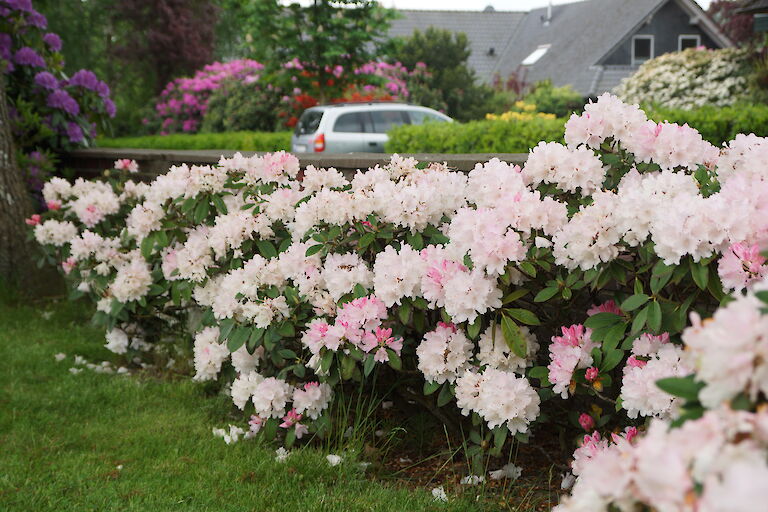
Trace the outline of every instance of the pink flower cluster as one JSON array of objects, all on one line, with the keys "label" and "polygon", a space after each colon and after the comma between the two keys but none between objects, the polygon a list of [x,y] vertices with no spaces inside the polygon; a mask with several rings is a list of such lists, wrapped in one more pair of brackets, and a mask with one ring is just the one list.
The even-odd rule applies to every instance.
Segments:
[{"label": "pink flower cluster", "polygon": [[580,324],[575,324],[569,327],[562,327],[562,336],[553,336],[549,347],[550,361],[548,367],[549,375],[548,380],[554,384],[553,390],[564,398],[568,396],[572,383],[574,370],[587,368],[592,364],[593,360],[591,353],[592,349],[600,345],[591,340],[591,330]]},{"label": "pink flower cluster", "polygon": [[335,321],[333,325],[322,319],[316,319],[311,322],[302,337],[302,341],[313,354],[318,354],[322,348],[333,351],[337,351],[347,342],[368,354],[373,354],[374,360],[378,362],[385,362],[389,361],[388,349],[393,350],[399,357],[403,344],[402,338],[392,336],[392,329],[382,327],[382,321],[387,318],[387,309],[384,303],[374,296],[356,298],[339,308]]},{"label": "pink flower cluster", "polygon": [[221,87],[224,81],[232,79],[251,83],[258,80],[264,66],[256,61],[248,59],[241,59],[227,62],[215,62],[196,72],[192,78],[178,78],[167,84],[160,97],[160,101],[155,105],[156,114],[160,117],[162,128],[161,135],[176,132],[196,132],[207,110],[208,101],[212,93]]}]

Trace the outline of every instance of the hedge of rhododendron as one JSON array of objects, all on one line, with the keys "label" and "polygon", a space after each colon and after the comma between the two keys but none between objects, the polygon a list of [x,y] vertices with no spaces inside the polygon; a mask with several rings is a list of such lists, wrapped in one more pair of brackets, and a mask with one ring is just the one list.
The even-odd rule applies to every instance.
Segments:
[{"label": "hedge of rhododendron", "polygon": [[665,108],[691,110],[705,106],[713,106],[722,107],[732,105],[745,98],[748,92],[748,81],[750,52],[745,49],[730,48],[714,50],[700,47],[687,49],[683,51],[667,53],[643,63],[635,74],[624,79],[614,91],[622,100]]},{"label": "hedge of rhododendron", "polygon": [[[329,84],[319,84],[316,77],[305,69],[297,58],[285,63],[276,70],[265,69],[263,64],[247,58],[226,62],[215,62],[206,66],[192,77],[179,78],[167,84],[155,106],[155,112],[144,121],[150,130],[163,135],[171,133],[195,133],[202,129],[212,130],[219,129],[223,123],[231,130],[251,129],[254,125],[263,130],[294,126],[303,110],[323,102],[359,102],[379,100],[406,100],[409,96],[409,86],[424,87],[425,80],[429,75],[421,62],[414,70],[409,70],[399,63],[370,62],[356,69],[347,69],[340,65],[330,71],[333,76]],[[258,121],[221,123],[222,118],[226,120],[237,115],[238,110],[250,110],[262,119]],[[242,96],[228,106],[227,99],[232,96]],[[258,97],[257,106],[248,104]]]},{"label": "hedge of rhododendron", "polygon": [[754,481],[766,482],[765,392],[768,387],[768,318],[760,314],[768,265],[760,252],[768,243],[768,140],[743,135],[717,149],[690,127],[649,121],[640,109],[606,94],[567,121],[565,145],[544,142],[532,150],[523,169],[492,158],[466,173],[393,155],[390,163],[347,177],[334,169],[300,168],[297,158],[285,153],[223,159],[215,166],[176,166],[147,185],[127,180],[134,163],[120,161],[102,182],[51,180],[44,190],[51,211],[28,221],[50,258],[58,260],[76,288],[94,298],[110,350],[130,357],[190,346],[182,327],[194,325],[191,354],[197,381],[218,381],[244,415],[238,433],[276,438],[289,447],[300,439],[326,435],[335,391],[348,383],[389,385],[425,394],[421,403],[470,432],[467,452],[478,480],[485,456],[499,455],[514,442],[536,442],[537,432],[558,427],[577,447],[573,469],[579,480],[561,510],[633,510],[638,503],[659,510],[702,510],[742,488],[755,493]]}]

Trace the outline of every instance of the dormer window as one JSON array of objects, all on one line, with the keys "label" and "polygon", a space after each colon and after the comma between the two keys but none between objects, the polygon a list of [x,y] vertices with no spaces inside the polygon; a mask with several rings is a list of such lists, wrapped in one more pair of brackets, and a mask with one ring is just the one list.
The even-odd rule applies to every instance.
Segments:
[{"label": "dormer window", "polygon": [[648,60],[652,59],[654,56],[654,35],[635,35],[632,39],[632,65],[639,65]]},{"label": "dormer window", "polygon": [[682,51],[689,48],[696,48],[701,46],[701,39],[700,35],[693,34],[695,35],[679,35],[678,40],[678,51]]},{"label": "dormer window", "polygon": [[524,59],[522,62],[522,65],[529,66],[534,64],[544,56],[547,52],[551,45],[547,44],[545,45],[541,45]]}]

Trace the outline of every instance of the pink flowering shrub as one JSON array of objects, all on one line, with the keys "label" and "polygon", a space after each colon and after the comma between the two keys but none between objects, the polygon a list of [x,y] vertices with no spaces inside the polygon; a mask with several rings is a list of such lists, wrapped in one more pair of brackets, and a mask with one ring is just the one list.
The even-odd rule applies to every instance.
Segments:
[{"label": "pink flowering shrub", "polygon": [[[673,511],[681,499],[720,500],[737,491],[730,485],[748,469],[759,476],[766,462],[762,412],[768,387],[764,262],[759,252],[768,248],[768,144],[757,136],[740,137],[717,149],[689,127],[649,121],[642,110],[606,94],[567,121],[566,145],[540,144],[522,168],[493,159],[466,173],[393,155],[389,163],[348,177],[334,169],[301,168],[290,154],[224,158],[215,166],[176,166],[145,186],[123,180],[69,183],[55,179],[46,186],[46,198],[55,208],[29,221],[38,240],[81,290],[91,294],[108,329],[107,346],[118,354],[153,353],[172,343],[167,334],[187,311],[198,310],[191,360],[197,380],[225,385],[244,419],[235,436],[277,438],[286,444],[329,433],[335,393],[349,383],[369,389],[377,382],[412,396],[421,389],[421,402],[471,433],[467,452],[476,473],[517,442],[535,442],[543,429],[558,429],[577,449],[572,467],[578,482],[561,510],[606,510],[632,503]],[[698,442],[671,449],[681,423]],[[659,459],[668,473],[656,482],[650,464]],[[722,458],[700,458],[690,447],[706,447]],[[740,442],[762,457],[741,460]],[[725,427],[743,423],[745,438]],[[664,492],[650,497],[649,490],[662,483]],[[117,167],[129,173],[133,165],[119,160]]]}]

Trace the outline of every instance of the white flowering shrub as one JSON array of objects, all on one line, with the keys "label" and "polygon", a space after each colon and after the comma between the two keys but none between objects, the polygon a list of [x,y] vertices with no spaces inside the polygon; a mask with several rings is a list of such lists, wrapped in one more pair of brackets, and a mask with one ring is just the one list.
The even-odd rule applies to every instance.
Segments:
[{"label": "white flowering shrub", "polygon": [[[649,121],[641,109],[605,94],[566,123],[565,145],[543,143],[533,149],[523,169],[494,159],[466,173],[393,155],[391,163],[346,177],[334,169],[300,168],[297,158],[285,153],[224,159],[216,166],[177,166],[141,189],[129,203],[122,200],[123,181],[72,186],[56,180],[47,187],[46,199],[63,201],[60,208],[30,221],[44,249],[62,259],[78,287],[89,290],[108,322],[107,346],[119,354],[131,349],[146,318],[166,320],[175,311],[202,310],[192,353],[196,379],[227,385],[234,404],[250,420],[223,437],[279,436],[288,447],[303,436],[323,436],[329,427],[334,391],[348,382],[423,390],[423,404],[467,428],[472,445],[466,450],[478,469],[486,456],[498,455],[516,439],[524,443],[541,428],[567,428],[563,435],[575,440],[588,433],[596,447],[577,452],[579,483],[585,455],[609,445],[607,431],[627,432],[615,445],[629,445],[647,425],[683,419],[745,395],[752,407],[768,388],[762,337],[747,332],[737,350],[729,350],[728,334],[691,335],[709,328],[694,315],[709,316],[729,300],[747,301],[768,271],[762,252],[768,244],[768,140],[744,135],[717,149],[690,127]],[[699,406],[674,393],[680,383],[705,382]],[[593,481],[577,484],[572,503],[582,488],[592,489]],[[82,194],[91,189],[103,191],[82,201]],[[107,216],[91,218],[91,205]],[[158,340],[144,335],[141,343],[151,346]],[[80,248],[93,237],[93,251]],[[622,505],[609,496],[599,503]],[[91,229],[106,230],[96,240]]]},{"label": "white flowering shrub", "polygon": [[708,105],[719,107],[732,105],[744,98],[748,88],[747,83],[749,51],[745,49],[719,49],[692,48],[679,52],[667,53],[643,63],[634,74],[624,79],[614,92],[625,102],[669,108],[689,110]]}]

